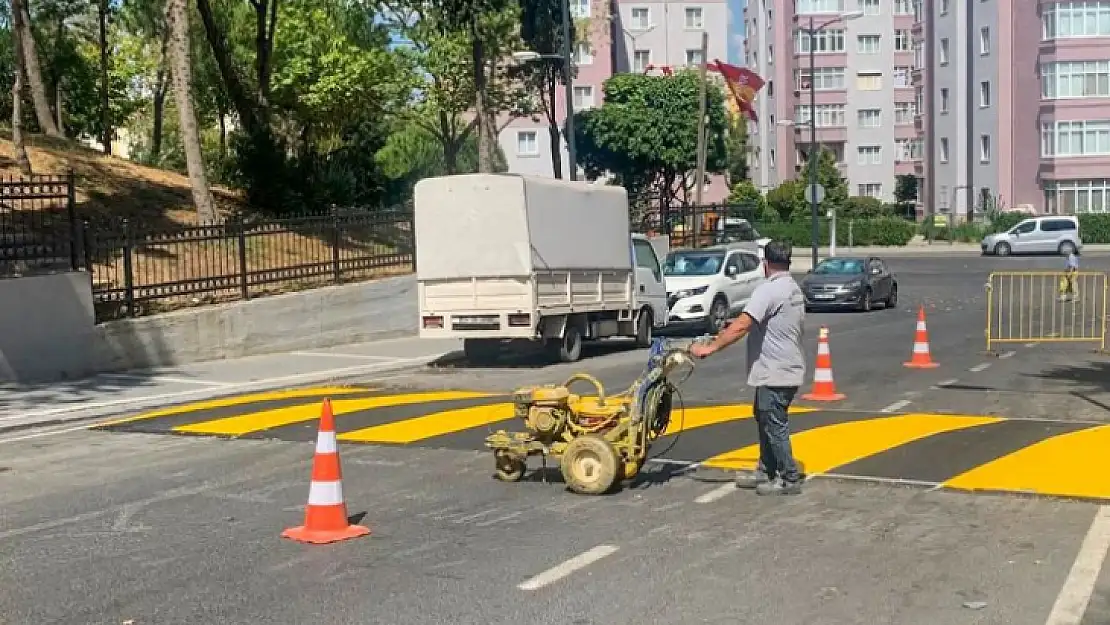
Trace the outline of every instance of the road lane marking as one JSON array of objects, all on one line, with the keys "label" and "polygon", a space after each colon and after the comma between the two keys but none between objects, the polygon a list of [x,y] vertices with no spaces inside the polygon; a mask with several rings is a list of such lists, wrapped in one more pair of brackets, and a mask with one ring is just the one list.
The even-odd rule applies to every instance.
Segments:
[{"label": "road lane marking", "polygon": [[991,366],[991,363],[981,363],[968,369],[971,372],[980,372],[985,370]]},{"label": "road lane marking", "polygon": [[1007,359],[1012,357],[1016,355],[1017,351],[1008,351],[999,355],[999,359]]},{"label": "road lane marking", "polygon": [[[1069,497],[1110,498],[1110,455],[1106,451],[1110,446],[1110,426],[1101,425],[1051,437],[968,471],[945,482],[944,487],[959,490],[1022,491],[1036,494]],[[1049,468],[1059,466],[1080,466],[1083,470],[1071,472],[1065,479]]]},{"label": "road lane marking", "polygon": [[148,383],[153,382],[160,382],[170,384],[195,385],[217,387],[225,387],[234,386],[234,383],[226,382],[222,382],[175,376],[163,376],[157,375],[149,376],[134,374],[112,373],[105,373],[96,377],[98,377],[110,380],[135,381]]},{"label": "road lane marking", "polygon": [[522,590],[536,590],[553,583],[604,558],[609,556],[618,551],[618,547],[611,545],[600,545],[543,572],[517,586]]},{"label": "road lane marking", "polygon": [[309,357],[316,357],[363,360],[369,360],[386,361],[393,360],[393,358],[380,356],[340,353],[298,351],[292,352],[289,355]]},{"label": "road lane marking", "polygon": [[901,409],[913,402],[911,400],[905,399],[893,403],[887,406],[880,411],[886,413],[891,413],[896,412]]},{"label": "road lane marking", "polygon": [[144,413],[135,416],[99,423],[96,427],[115,425],[160,417],[173,416],[187,413],[277,400],[319,398],[329,396],[368,392],[372,390],[368,388],[346,387],[316,387],[312,388],[285,390],[247,394],[191,403]]},{"label": "road lane marking", "polygon": [[694,499],[695,503],[702,504],[714,502],[736,491],[737,489],[736,485],[732,483],[728,483],[701,495]]},{"label": "road lane marking", "polygon": [[[310,404],[293,406],[189,424],[173,428],[173,432],[225,436],[239,436],[250,433],[317,419],[320,415],[320,406],[314,402]],[[494,396],[494,393],[453,391],[379,396],[355,399],[341,399],[331,402],[335,416],[379,408],[425,403],[429,402],[479,398]]]},{"label": "road lane marking", "polygon": [[[1005,420],[993,417],[950,415],[909,414],[841,423],[803,431],[792,435],[791,440],[795,456],[806,474],[825,473],[837,467],[940,433],[976,427]],[[750,470],[755,468],[759,454],[759,445],[755,444],[715,456],[703,462],[702,466],[721,469]]]},{"label": "road lane marking", "polygon": [[338,435],[338,440],[347,442],[407,444],[434,437],[444,435],[509,419],[514,416],[514,404],[510,403],[495,404],[436,412],[415,418],[362,428]]},{"label": "road lane marking", "polygon": [[1032,348],[1037,346],[1037,343],[1033,342],[1029,342],[1031,343],[1026,343],[1025,342],[1024,347],[1028,348]]},{"label": "road lane marking", "polygon": [[[686,408],[672,413],[668,426],[663,435],[671,435],[690,430],[731,421],[752,418],[754,414],[752,404],[738,405],[709,406]],[[790,406],[789,415],[798,415],[814,412],[818,409],[796,406]]]},{"label": "road lane marking", "polygon": [[945,380],[936,384],[931,388],[938,389],[943,388],[957,384],[960,381],[956,378],[952,378],[954,379]]},{"label": "road lane marking", "polygon": [[1101,506],[1098,510],[1065,582],[1046,621],[1046,625],[1080,625],[1084,616],[1110,546],[1110,506]]}]

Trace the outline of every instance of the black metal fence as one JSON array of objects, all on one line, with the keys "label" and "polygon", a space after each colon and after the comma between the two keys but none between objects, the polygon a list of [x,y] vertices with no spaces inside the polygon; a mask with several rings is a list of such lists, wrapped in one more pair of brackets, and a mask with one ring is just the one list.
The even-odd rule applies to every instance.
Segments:
[{"label": "black metal fence", "polygon": [[282,219],[246,219],[234,217],[220,224],[153,226],[121,220],[84,219],[77,209],[73,176],[0,179],[0,278],[63,270],[87,270],[90,274],[98,320],[137,316],[179,307],[240,299],[413,271],[415,263],[411,209],[334,209],[322,214],[300,215]]},{"label": "black metal fence", "polygon": [[757,206],[737,203],[726,204],[688,205],[672,206],[641,211],[632,215],[632,229],[637,232],[669,235],[671,247],[702,247],[734,239],[741,240],[745,237],[754,237],[754,228],[758,228],[759,216]]}]

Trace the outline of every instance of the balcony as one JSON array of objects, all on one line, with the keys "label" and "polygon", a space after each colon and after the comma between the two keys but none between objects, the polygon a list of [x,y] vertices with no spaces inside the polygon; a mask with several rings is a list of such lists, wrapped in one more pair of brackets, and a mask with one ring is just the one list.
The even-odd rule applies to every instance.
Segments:
[{"label": "balcony", "polygon": [[914,129],[919,133],[924,132],[925,128],[925,118],[924,114],[918,114],[914,116]]}]

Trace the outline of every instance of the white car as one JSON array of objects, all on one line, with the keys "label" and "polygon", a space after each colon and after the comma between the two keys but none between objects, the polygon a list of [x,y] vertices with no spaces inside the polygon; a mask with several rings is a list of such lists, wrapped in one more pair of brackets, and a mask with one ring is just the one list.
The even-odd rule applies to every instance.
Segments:
[{"label": "white car", "polygon": [[753,249],[750,244],[734,244],[700,249],[679,249],[668,253],[664,267],[664,273],[669,310],[668,327],[692,326],[709,333],[717,333],[726,325],[729,319],[743,310],[755,288],[765,280],[759,249]]}]

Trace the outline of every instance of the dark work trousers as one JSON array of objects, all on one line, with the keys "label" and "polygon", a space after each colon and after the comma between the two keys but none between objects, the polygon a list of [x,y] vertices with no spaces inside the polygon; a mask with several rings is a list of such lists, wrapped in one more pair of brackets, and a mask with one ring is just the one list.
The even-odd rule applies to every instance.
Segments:
[{"label": "dark work trousers", "polygon": [[797,463],[793,458],[788,417],[788,409],[799,387],[778,387],[760,386],[755,389],[754,415],[758,430],[760,450],[760,456],[757,470],[764,473],[770,478],[781,477],[784,482],[795,482],[801,479]]}]

